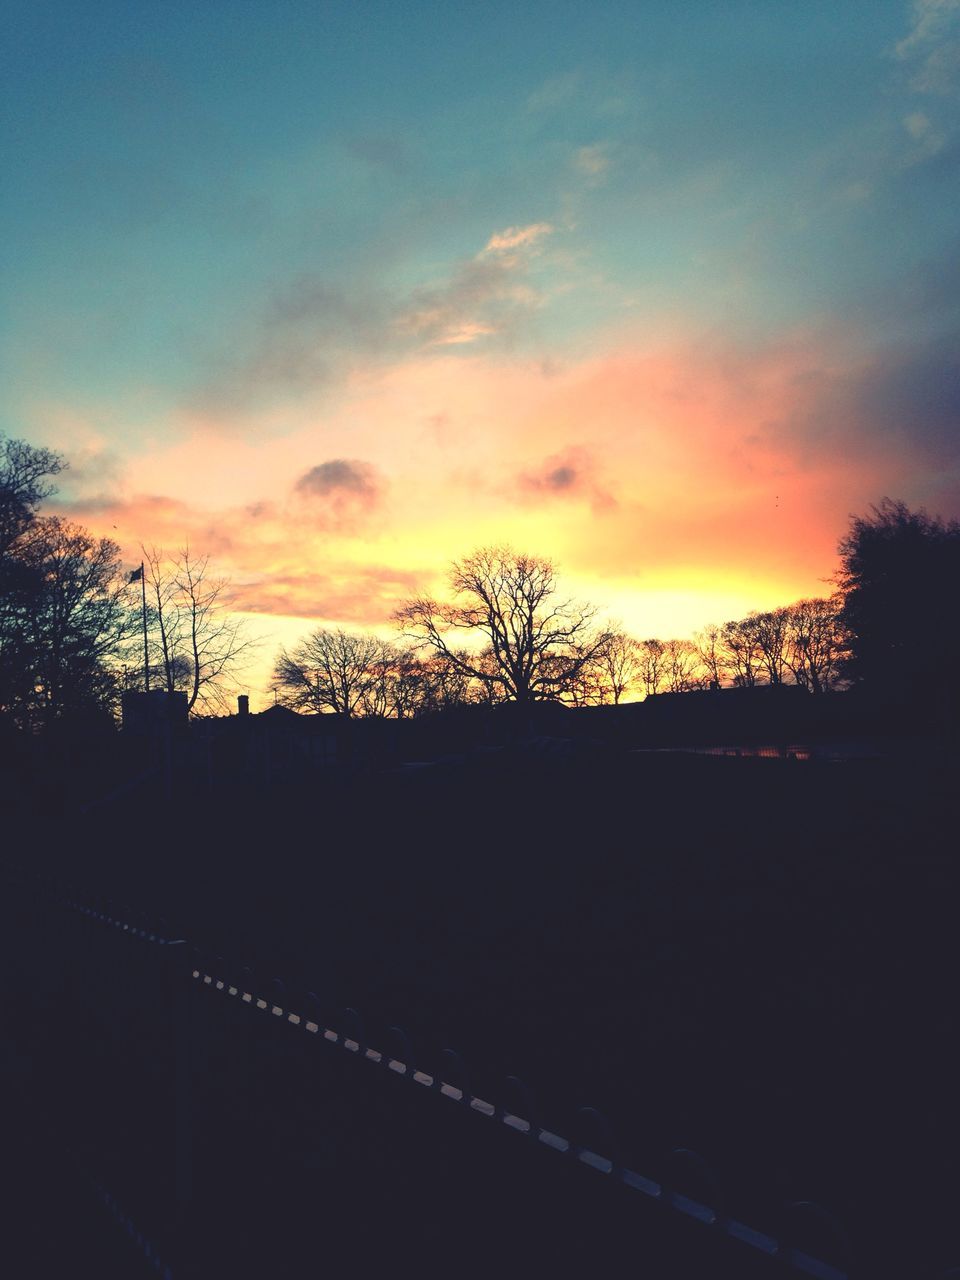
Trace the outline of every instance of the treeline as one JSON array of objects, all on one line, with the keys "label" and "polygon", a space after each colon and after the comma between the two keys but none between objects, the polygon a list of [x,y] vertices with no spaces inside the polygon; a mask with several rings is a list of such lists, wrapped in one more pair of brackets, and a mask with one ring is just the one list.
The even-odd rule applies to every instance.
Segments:
[{"label": "treeline", "polygon": [[841,595],[805,599],[769,611],[749,613],[746,617],[718,625],[710,624],[697,633],[693,641],[651,639],[638,643],[638,676],[645,693],[682,692],[694,689],[794,684],[818,695],[842,685],[849,646]]},{"label": "treeline", "polygon": [[[574,707],[612,705],[658,693],[793,683],[817,695],[840,687],[848,651],[840,597],[804,599],[793,605],[704,628],[694,639],[634,639],[618,626],[595,630],[585,654],[569,643],[546,654],[554,666],[568,668],[550,686],[549,693],[529,700],[552,700]],[[274,670],[274,690],[278,702],[294,710],[352,716],[411,717],[465,705],[490,705],[518,699],[498,669],[510,660],[509,643],[496,650],[492,643],[472,653],[464,649],[443,652],[434,645],[408,640],[392,642],[340,629],[318,629],[278,657]]]}]

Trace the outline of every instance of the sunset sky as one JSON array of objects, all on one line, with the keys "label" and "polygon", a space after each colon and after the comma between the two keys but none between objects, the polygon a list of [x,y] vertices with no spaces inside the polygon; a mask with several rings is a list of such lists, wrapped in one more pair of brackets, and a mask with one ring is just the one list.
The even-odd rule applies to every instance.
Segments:
[{"label": "sunset sky", "polygon": [[262,666],[248,677],[257,693],[277,647],[322,624],[389,631],[390,613],[411,592],[440,589],[448,560],[495,541],[556,559],[568,587],[641,636],[689,635],[699,625],[827,591],[847,519],[887,495],[960,517],[960,0],[665,1],[411,0],[14,2],[7,7],[2,46],[2,433],[59,449],[71,461],[54,508],[117,540],[132,565],[144,544],[209,552],[264,642]]}]

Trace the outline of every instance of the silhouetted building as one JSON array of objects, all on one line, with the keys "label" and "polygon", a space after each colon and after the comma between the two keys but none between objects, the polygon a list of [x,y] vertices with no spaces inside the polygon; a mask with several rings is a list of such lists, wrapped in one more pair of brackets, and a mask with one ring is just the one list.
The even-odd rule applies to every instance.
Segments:
[{"label": "silhouetted building", "polygon": [[170,693],[162,689],[147,691],[126,691],[121,697],[121,726],[124,733],[142,737],[154,735],[167,727],[182,728],[188,723],[188,699],[186,694],[181,692]]}]

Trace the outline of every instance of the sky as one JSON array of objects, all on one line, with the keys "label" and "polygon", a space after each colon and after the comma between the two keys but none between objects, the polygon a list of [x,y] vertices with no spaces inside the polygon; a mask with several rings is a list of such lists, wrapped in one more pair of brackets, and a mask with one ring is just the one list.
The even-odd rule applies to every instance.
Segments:
[{"label": "sky", "polygon": [[192,547],[232,581],[234,604],[262,639],[260,666],[245,678],[265,698],[275,651],[321,625],[389,632],[399,602],[421,591],[442,592],[449,562],[493,542],[554,559],[565,588],[639,636],[671,636],[829,590],[848,520],[885,496],[960,517],[960,0],[556,1],[261,0],[6,4],[0,48],[0,328],[0,433],[59,450],[70,463],[51,508],[118,542],[131,566],[145,547]]}]

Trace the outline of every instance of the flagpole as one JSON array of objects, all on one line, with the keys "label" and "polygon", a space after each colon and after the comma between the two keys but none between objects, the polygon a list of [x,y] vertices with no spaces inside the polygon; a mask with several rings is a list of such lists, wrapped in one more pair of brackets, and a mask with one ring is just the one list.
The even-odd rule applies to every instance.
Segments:
[{"label": "flagpole", "polygon": [[146,694],[150,692],[147,634],[146,605],[144,562],[142,560],[140,568],[140,575],[142,591],[142,618],[144,649],[144,668],[145,690]]}]

